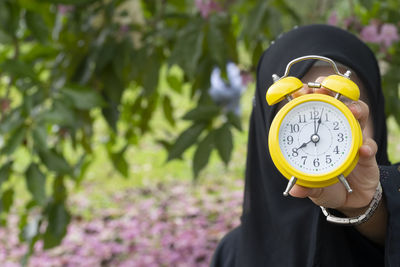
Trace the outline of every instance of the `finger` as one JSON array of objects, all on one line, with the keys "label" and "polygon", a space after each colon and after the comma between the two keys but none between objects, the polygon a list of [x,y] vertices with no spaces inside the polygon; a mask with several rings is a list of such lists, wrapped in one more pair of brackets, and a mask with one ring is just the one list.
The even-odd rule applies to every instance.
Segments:
[{"label": "finger", "polygon": [[360,100],[359,101],[355,101],[349,104],[348,107],[350,109],[354,116],[359,122],[362,130],[364,130],[365,127],[368,121],[369,113],[369,109],[368,105],[364,102]]},{"label": "finger", "polygon": [[366,138],[368,139],[365,139],[362,146],[360,147],[359,152],[359,160],[358,164],[362,165],[363,166],[371,166],[372,164],[376,164],[375,154],[376,155],[378,148],[378,147],[375,141],[371,138]]},{"label": "finger", "polygon": [[294,197],[303,198],[307,197],[311,199],[316,205],[323,206],[329,208],[334,208],[339,207],[343,204],[346,199],[347,192],[344,189],[342,184],[337,183],[330,186],[321,188],[309,188],[301,186],[296,184],[291,190],[289,194]]},{"label": "finger", "polygon": [[[316,93],[328,95],[332,96],[335,94],[332,91],[323,87],[317,88],[312,88],[307,85],[309,84],[304,84],[304,86],[300,89],[292,94],[293,99],[294,98],[307,94]],[[315,81],[315,83],[317,83],[321,84],[322,82],[326,77],[324,76],[319,76]]]},{"label": "finger", "polygon": [[294,187],[290,190],[289,194],[294,197],[301,198],[310,197],[314,198],[318,198],[321,194],[323,190],[322,188],[310,188],[295,184],[297,185],[292,186]]},{"label": "finger", "polygon": [[[314,89],[314,93],[323,94],[333,96],[334,94],[335,93],[330,90],[326,88],[322,87],[318,88],[316,88]],[[317,83],[321,84],[326,77],[325,76],[321,76],[316,79],[316,83]]]},{"label": "finger", "polygon": [[294,98],[307,94],[313,93],[313,92],[312,88],[311,88],[306,85],[305,84],[302,88],[292,94],[293,99]]}]

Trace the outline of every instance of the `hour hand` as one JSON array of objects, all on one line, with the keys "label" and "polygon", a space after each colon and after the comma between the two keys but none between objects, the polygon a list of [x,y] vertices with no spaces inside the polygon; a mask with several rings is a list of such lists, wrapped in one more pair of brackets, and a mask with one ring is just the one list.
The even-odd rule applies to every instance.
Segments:
[{"label": "hour hand", "polygon": [[304,142],[301,146],[296,149],[296,150],[306,147],[307,144],[311,142],[311,140],[307,142]]}]

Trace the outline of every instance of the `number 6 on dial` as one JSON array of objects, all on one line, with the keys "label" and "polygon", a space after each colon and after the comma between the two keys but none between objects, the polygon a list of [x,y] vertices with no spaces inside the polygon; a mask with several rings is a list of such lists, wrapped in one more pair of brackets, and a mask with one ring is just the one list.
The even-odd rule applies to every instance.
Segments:
[{"label": "number 6 on dial", "polygon": [[[357,101],[359,97],[359,89],[356,84],[349,79],[350,71],[341,74],[333,60],[320,56],[311,55],[294,59],[287,65],[285,73],[281,78],[274,74],[273,76],[274,82],[267,91],[266,98],[269,105],[275,104],[286,98],[289,102],[278,112],[273,121],[270,128],[268,140],[271,157],[276,167],[289,181],[284,194],[286,196],[295,183],[307,187],[323,187],[331,185],[341,180],[349,193],[352,191],[345,178],[353,169],[358,161],[358,151],[362,143],[362,134],[360,125],[346,105],[339,101],[339,97],[342,95],[352,100]],[[336,74],[326,77],[322,83],[308,83],[309,87],[324,87],[336,93],[335,97],[322,94],[308,94],[292,99],[291,94],[303,87],[303,83],[296,77],[288,76],[291,66],[296,63],[308,59],[315,59],[325,61],[331,64]]]}]

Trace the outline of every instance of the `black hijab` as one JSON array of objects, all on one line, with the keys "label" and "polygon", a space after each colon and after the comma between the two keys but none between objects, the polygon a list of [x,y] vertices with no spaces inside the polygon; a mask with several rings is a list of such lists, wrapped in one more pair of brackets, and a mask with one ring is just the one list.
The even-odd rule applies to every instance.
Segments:
[{"label": "black hijab", "polygon": [[[270,125],[276,112],[276,106],[269,107],[265,99],[266,90],[272,83],[271,75],[275,73],[282,76],[288,62],[297,57],[308,55],[326,56],[354,70],[362,82],[367,92],[370,105],[370,113],[373,117],[374,129],[374,138],[379,148],[376,158],[379,165],[389,165],[386,151],[387,145],[387,137],[384,110],[384,102],[378,65],[372,52],[364,43],[350,33],[335,27],[324,25],[311,25],[297,28],[280,36],[264,53],[260,59],[257,71],[257,85],[255,95],[255,104],[251,117],[250,124],[244,201],[241,232],[240,252],[237,256],[240,266],[362,266],[364,260],[366,266],[383,264],[383,251],[362,236],[351,227],[337,226],[327,223],[319,208],[308,199],[298,199],[290,197],[284,197],[282,193],[288,182],[278,171],[272,162],[268,149],[268,134]],[[307,61],[294,65],[289,74],[302,78],[312,65],[313,61]],[[366,254],[361,260],[357,258],[359,253]]]}]

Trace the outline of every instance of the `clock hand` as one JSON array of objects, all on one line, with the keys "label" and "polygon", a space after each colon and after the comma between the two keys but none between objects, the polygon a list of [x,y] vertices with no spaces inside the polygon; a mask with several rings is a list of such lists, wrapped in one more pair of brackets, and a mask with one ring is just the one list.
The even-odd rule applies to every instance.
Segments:
[{"label": "clock hand", "polygon": [[321,125],[323,110],[324,112],[324,108],[322,108],[321,114],[319,119],[318,120],[318,124],[315,134],[317,134],[319,129],[320,123]]},{"label": "clock hand", "polygon": [[[314,134],[318,133],[317,132],[316,120],[315,115],[314,115],[313,122],[314,120]],[[314,114],[315,114],[315,108],[314,109]]]},{"label": "clock hand", "polygon": [[[321,114],[318,120],[318,124],[316,129],[315,131],[315,135],[318,135],[319,128],[322,120],[322,116],[323,114],[324,108],[322,108]],[[319,137],[317,142],[314,142],[315,146],[316,146],[318,141],[319,141]],[[315,123],[315,120],[314,121]]]},{"label": "clock hand", "polygon": [[305,142],[298,148],[295,150],[299,150],[300,148],[307,147],[305,146],[313,140],[309,140],[311,141]]}]

